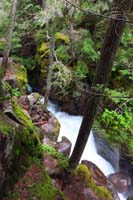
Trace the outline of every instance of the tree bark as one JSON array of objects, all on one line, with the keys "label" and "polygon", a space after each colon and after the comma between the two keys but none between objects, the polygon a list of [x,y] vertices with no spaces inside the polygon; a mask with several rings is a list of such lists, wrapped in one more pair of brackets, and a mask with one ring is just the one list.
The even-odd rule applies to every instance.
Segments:
[{"label": "tree bark", "polygon": [[14,27],[15,21],[16,12],[17,6],[17,0],[13,0],[12,5],[11,11],[10,14],[9,29],[8,27],[7,41],[4,53],[3,54],[3,59],[2,63],[3,69],[5,72],[8,63],[9,53],[10,55],[11,43],[12,35]]},{"label": "tree bark", "polygon": [[55,47],[54,40],[54,39],[51,35],[50,37],[50,46],[49,50],[50,48],[49,56],[49,60],[48,73],[46,83],[45,99],[45,109],[47,107],[48,103],[49,95],[51,88],[51,82],[52,72],[54,60],[54,45]]},{"label": "tree bark", "polygon": [[[116,52],[119,46],[121,37],[126,23],[125,21],[127,13],[130,11],[133,0],[127,0],[123,1],[119,0],[115,0],[113,1],[112,10],[113,10],[112,14],[112,18],[114,18],[117,20],[111,20],[105,36],[104,42],[101,53],[100,59],[98,65],[97,63],[96,73],[92,84],[92,88],[88,97],[88,100],[86,105],[86,109],[82,122],[79,132],[78,136],[74,149],[70,158],[70,166],[72,167],[76,167],[76,166],[79,162],[83,152],[88,139],[97,110],[99,103],[100,103],[103,89],[107,84],[108,83],[112,68],[113,63],[115,58]],[[101,85],[101,89],[96,90],[97,85]],[[116,19],[123,19],[122,21],[118,20]],[[89,151],[88,153],[88,158],[89,156]]]}]

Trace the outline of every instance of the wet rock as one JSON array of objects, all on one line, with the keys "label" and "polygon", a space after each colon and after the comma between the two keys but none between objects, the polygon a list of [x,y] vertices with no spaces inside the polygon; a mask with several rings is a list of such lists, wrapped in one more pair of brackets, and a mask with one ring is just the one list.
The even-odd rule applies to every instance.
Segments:
[{"label": "wet rock", "polygon": [[121,172],[119,172],[109,175],[108,180],[109,178],[109,180],[114,186],[119,193],[127,192],[128,191],[130,186],[131,186],[131,180],[129,176],[128,177],[128,173],[120,171]]},{"label": "wet rock", "polygon": [[133,196],[129,196],[127,200],[133,200]]},{"label": "wet rock", "polygon": [[35,104],[40,101],[41,97],[42,96],[38,93],[31,93],[31,94],[27,96],[27,97],[29,101],[29,105],[30,107],[34,105]]},{"label": "wet rock", "polygon": [[56,142],[52,141],[48,138],[44,138],[43,141],[44,146],[45,145],[50,145],[48,146],[55,147],[56,146]]},{"label": "wet rock", "polygon": [[86,165],[82,164],[80,165],[78,165],[76,169],[74,171],[72,176],[70,177],[69,178],[69,184],[67,184],[64,190],[64,192],[66,196],[69,200],[89,200],[87,199],[96,200],[113,200],[112,194],[110,192],[106,187],[102,186],[98,186],[96,185],[94,180],[92,176],[90,171]]},{"label": "wet rock", "polygon": [[62,137],[62,141],[57,144],[57,150],[59,153],[63,153],[64,155],[69,156],[70,154],[72,143],[71,145],[70,139],[69,141],[66,137]]},{"label": "wet rock", "polygon": [[94,131],[93,132],[94,136],[96,145],[96,147],[98,154],[102,156],[105,159],[109,161],[115,170],[116,171],[120,170],[119,169],[119,161],[120,157],[119,153],[119,149],[115,148],[113,148],[107,144],[107,143],[104,138],[102,138],[99,134]]},{"label": "wet rock", "polygon": [[[62,96],[64,97],[59,96],[56,94],[52,92],[50,95],[50,98],[53,100],[58,102],[60,106],[61,111],[63,111],[73,115],[83,115],[85,110],[86,98],[87,97],[83,94],[81,94],[77,97],[74,97],[70,96],[72,97],[64,96],[66,97]],[[82,99],[81,97],[82,95]]]},{"label": "wet rock", "polygon": [[89,188],[85,188],[81,183],[82,182],[77,182],[76,180],[72,180],[66,188],[64,192],[66,197],[68,198],[66,199],[73,200],[89,200],[87,199],[96,200],[100,200],[102,199],[98,198],[96,194]]},{"label": "wet rock", "polygon": [[60,174],[61,171],[58,165],[58,163],[57,159],[53,158],[54,157],[48,154],[44,154],[43,158],[43,162],[45,167],[46,172],[50,175],[53,176],[51,175],[55,175],[55,176]]},{"label": "wet rock", "polygon": [[60,125],[58,121],[54,115],[52,114],[50,114],[50,117],[47,123],[42,125],[41,126],[42,129],[44,133],[45,137],[47,137],[51,139],[53,141],[57,141],[57,139],[59,135]]},{"label": "wet rock", "polygon": [[103,186],[107,186],[108,181],[106,177],[100,169],[93,163],[89,161],[85,160],[84,159],[81,163],[86,165],[90,171],[92,176],[94,180],[96,185]]},{"label": "wet rock", "polygon": [[85,160],[84,159],[81,163],[86,165],[88,168],[90,172],[92,177],[93,177],[94,181],[97,186],[103,186],[109,189],[109,190],[113,196],[114,200],[120,200],[114,186],[110,183],[108,179],[98,167],[93,163],[89,161]]}]

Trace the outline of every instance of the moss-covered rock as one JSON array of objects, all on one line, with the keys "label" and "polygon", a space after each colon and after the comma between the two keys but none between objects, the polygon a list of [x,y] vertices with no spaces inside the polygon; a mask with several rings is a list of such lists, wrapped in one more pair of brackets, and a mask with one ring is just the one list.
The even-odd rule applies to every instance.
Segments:
[{"label": "moss-covered rock", "polygon": [[22,92],[26,90],[26,85],[28,81],[27,78],[27,73],[25,67],[15,62],[11,59],[10,59],[8,64],[8,68],[7,69],[4,77],[4,81],[8,82],[11,86],[13,88],[20,88],[18,89]]},{"label": "moss-covered rock", "polygon": [[90,187],[92,191],[96,194],[99,199],[104,200],[113,200],[112,194],[111,193],[106,187],[102,186],[98,186],[96,185],[92,176],[91,173],[86,165],[82,164],[81,164],[79,165],[78,165],[74,172],[74,176],[78,177],[80,181],[82,181],[85,185],[86,186]]},{"label": "moss-covered rock", "polygon": [[55,38],[56,42],[61,41],[65,43],[65,44],[69,44],[70,43],[70,39],[68,35],[61,33],[57,32],[55,35]]},{"label": "moss-covered rock", "polygon": [[6,200],[9,198],[11,199],[9,200],[16,200],[20,199],[27,200],[33,200],[33,198],[39,200],[54,200],[58,198],[56,197],[60,197],[60,199],[65,200],[62,193],[53,185],[51,179],[47,174],[45,171],[45,170],[41,163],[36,162],[32,164],[32,166],[27,169],[25,173],[22,177],[15,185],[12,192],[11,191],[7,198],[3,199]]},{"label": "moss-covered rock", "polygon": [[42,151],[42,147],[38,137],[38,135],[29,117],[25,114],[24,110],[20,107],[19,106],[15,100],[12,100],[10,106],[12,106],[12,112],[8,110],[8,113],[6,110],[5,112],[7,115],[1,112],[0,115],[0,151],[1,149],[0,158],[0,169],[1,173],[0,178],[0,192],[1,196],[3,195],[3,191],[5,191],[19,176],[30,163],[30,160],[34,157],[36,158],[41,156]]}]

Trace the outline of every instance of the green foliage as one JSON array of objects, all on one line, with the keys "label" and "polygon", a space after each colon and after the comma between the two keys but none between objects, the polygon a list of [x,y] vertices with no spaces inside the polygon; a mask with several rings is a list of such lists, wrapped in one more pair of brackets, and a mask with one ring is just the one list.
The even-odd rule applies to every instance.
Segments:
[{"label": "green foliage", "polygon": [[47,37],[46,35],[46,31],[43,29],[39,29],[38,31],[37,29],[34,35],[35,40],[37,44],[41,44],[42,42],[46,41]]},{"label": "green foliage", "polygon": [[[121,84],[126,82],[126,84],[130,84],[133,79],[133,72],[131,68],[130,67],[132,66],[132,62],[133,48],[131,48],[132,46],[132,33],[130,27],[127,27],[124,32],[123,35],[121,42],[120,49],[119,47],[118,52],[116,58],[116,59],[113,66],[113,71],[112,76],[114,80],[115,80]],[[117,77],[116,75],[117,72]],[[123,86],[125,87],[124,84]]]},{"label": "green foliage", "polygon": [[49,154],[50,155],[54,157],[58,160],[59,164],[59,165],[68,170],[69,166],[68,157],[67,158],[64,154],[57,152],[57,150],[56,149],[48,145],[43,145],[43,150],[44,152]]},{"label": "green foliage", "polygon": [[128,26],[125,30],[122,37],[121,42],[122,45],[126,48],[128,48],[131,44],[132,46],[132,32],[130,28],[130,26]]},{"label": "green foliage", "polygon": [[21,39],[19,35],[18,37],[18,33],[14,31],[13,33],[12,42],[12,53],[17,51],[22,47],[21,43]]},{"label": "green foliage", "polygon": [[95,46],[93,40],[92,41],[91,37],[87,36],[89,37],[84,38],[83,40],[79,42],[79,50],[82,58],[84,57],[85,59],[85,57],[89,58],[93,61],[96,61],[98,58],[98,54],[95,50]]},{"label": "green foliage", "polygon": [[32,200],[34,196],[35,198],[36,196],[36,198],[41,200],[45,200],[49,199],[50,200],[54,200],[56,196],[57,192],[57,189],[53,186],[50,178],[46,173],[43,168],[42,170],[42,174],[41,178],[42,176],[41,180],[36,183],[36,182],[31,185],[30,186],[30,194],[31,194],[29,198],[28,196],[29,200]]},{"label": "green foliage", "polygon": [[52,85],[56,88],[61,88],[59,89],[63,90],[70,85],[73,79],[71,70],[68,67],[64,65],[60,62],[55,62],[53,66],[52,82]]},{"label": "green foliage", "polygon": [[8,25],[9,21],[8,17],[9,15],[9,11],[11,7],[11,3],[12,2],[8,1],[1,0],[0,3],[0,37],[6,36]]},{"label": "green foliage", "polygon": [[13,96],[20,97],[21,93],[19,89],[20,88],[13,88],[11,89],[12,95]]},{"label": "green foliage", "polygon": [[82,9],[86,9],[87,11],[87,9],[98,13],[102,13],[108,10],[112,2],[112,0],[107,0],[106,2],[104,1],[100,0],[95,3],[95,2],[83,0],[81,6]]},{"label": "green foliage", "polygon": [[87,64],[82,61],[78,61],[77,64],[76,68],[75,66],[75,70],[76,76],[80,79],[82,79],[86,77],[88,73],[88,66],[86,65]]},{"label": "green foliage", "polygon": [[[117,145],[120,144],[128,144],[130,148],[131,147],[133,146],[133,133],[132,120],[132,115],[131,115],[126,111],[125,111],[121,114],[118,113],[118,112],[111,110],[105,109],[100,118],[100,122],[103,128],[108,131],[107,132],[106,135],[104,135],[107,140],[108,141],[112,143]],[[129,149],[132,151],[133,151],[133,149]]]},{"label": "green foliage", "polygon": [[123,97],[128,97],[129,96],[128,93],[123,91],[122,88],[119,88],[119,90],[107,88],[105,88],[104,93],[106,96],[107,94],[107,98],[111,100],[113,102],[118,105],[119,104],[125,101],[125,98]]},{"label": "green foliage", "polygon": [[34,57],[25,57],[27,58],[20,57],[16,57],[15,55],[15,60],[23,66],[28,70],[31,70],[32,71],[35,67],[36,64],[35,59]]},{"label": "green foliage", "polygon": [[57,58],[65,64],[69,61],[70,57],[69,53],[68,55],[69,46],[64,45],[60,45],[56,50],[55,53],[56,51]]}]

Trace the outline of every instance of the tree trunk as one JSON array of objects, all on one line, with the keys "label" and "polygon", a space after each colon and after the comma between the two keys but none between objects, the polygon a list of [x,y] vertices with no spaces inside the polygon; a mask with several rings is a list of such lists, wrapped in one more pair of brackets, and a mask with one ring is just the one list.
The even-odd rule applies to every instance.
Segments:
[{"label": "tree trunk", "polygon": [[45,9],[46,7],[46,0],[42,0],[42,8]]},{"label": "tree trunk", "polygon": [[[97,110],[99,103],[101,99],[101,95],[103,90],[103,87],[108,83],[112,68],[117,49],[118,49],[120,41],[126,22],[124,21],[126,18],[126,14],[130,11],[133,0],[127,0],[123,1],[119,0],[114,0],[112,6],[114,15],[111,16],[117,20],[111,20],[107,31],[105,37],[104,42],[101,53],[100,59],[96,69],[96,72],[88,100],[86,106],[86,111],[84,115],[83,120],[81,125],[76,143],[74,149],[70,158],[70,163],[71,167],[75,167],[79,162],[83,152],[88,139]],[[98,90],[94,89],[98,86],[97,85],[101,85],[101,89]],[[123,19],[122,21],[118,20],[116,19]],[[89,157],[89,153],[88,151],[88,155]]]},{"label": "tree trunk", "polygon": [[48,103],[49,95],[51,88],[51,81],[52,71],[54,60],[54,39],[51,35],[50,38],[50,45],[49,50],[50,48],[49,57],[49,61],[48,72],[46,84],[45,99],[45,109],[47,107]]},{"label": "tree trunk", "polygon": [[7,42],[4,53],[3,54],[3,58],[2,65],[5,72],[8,63],[9,53],[10,55],[11,43],[12,35],[14,27],[15,21],[16,12],[17,6],[17,0],[13,0],[12,5],[10,16],[9,28],[8,29]]}]

